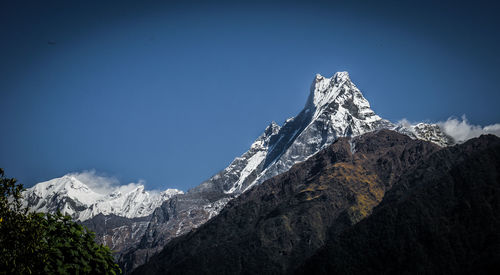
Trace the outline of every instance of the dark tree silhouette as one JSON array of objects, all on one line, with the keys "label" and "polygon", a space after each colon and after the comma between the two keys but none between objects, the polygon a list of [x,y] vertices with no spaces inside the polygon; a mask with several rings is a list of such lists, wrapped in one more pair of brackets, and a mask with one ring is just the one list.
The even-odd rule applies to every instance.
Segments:
[{"label": "dark tree silhouette", "polygon": [[4,170],[0,167],[0,274],[116,274],[121,272],[117,264],[115,263],[109,248],[96,243],[94,233],[73,221],[69,216],[65,216],[60,213],[54,214],[30,212],[22,203],[22,197],[23,185],[17,183],[16,179],[5,177]]}]

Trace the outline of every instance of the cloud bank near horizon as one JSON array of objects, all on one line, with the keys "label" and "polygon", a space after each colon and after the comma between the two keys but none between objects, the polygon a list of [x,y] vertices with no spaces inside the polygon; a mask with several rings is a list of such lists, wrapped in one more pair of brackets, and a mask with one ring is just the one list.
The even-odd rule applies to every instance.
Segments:
[{"label": "cloud bank near horizon", "polygon": [[465,115],[462,115],[461,120],[457,118],[453,117],[448,118],[448,120],[444,122],[439,122],[437,123],[445,133],[455,139],[455,141],[459,143],[467,141],[469,139],[477,137],[484,134],[492,134],[500,137],[500,123],[489,125],[483,127],[479,125],[474,125],[469,123]]}]

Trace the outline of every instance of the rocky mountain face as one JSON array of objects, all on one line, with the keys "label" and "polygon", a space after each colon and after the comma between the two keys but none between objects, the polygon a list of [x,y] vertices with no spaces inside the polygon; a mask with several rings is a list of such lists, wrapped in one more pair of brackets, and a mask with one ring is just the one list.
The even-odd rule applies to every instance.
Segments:
[{"label": "rocky mountain face", "polygon": [[416,140],[389,130],[381,130],[353,138],[340,138],[330,146],[284,173],[268,180],[230,201],[220,214],[197,229],[168,243],[162,251],[136,270],[134,274],[247,274],[319,273],[332,274],[388,273],[392,274],[411,273],[439,273],[468,274],[478,271],[498,270],[500,255],[499,229],[500,191],[500,139],[493,136],[484,136],[461,145],[443,149],[429,142]]},{"label": "rocky mountain face", "polygon": [[[122,269],[127,272],[146,261],[172,239],[184,234],[201,225],[211,218],[217,215],[230,200],[264,181],[289,170],[293,165],[306,160],[341,137],[357,136],[380,129],[392,129],[406,134],[415,139],[429,140],[441,146],[453,144],[452,139],[447,136],[435,125],[423,124],[421,126],[397,125],[383,119],[374,113],[369,104],[360,91],[351,80],[347,72],[338,72],[329,78],[317,75],[313,81],[309,96],[303,110],[295,117],[287,120],[281,127],[275,123],[271,123],[252,145],[250,149],[241,156],[234,159],[229,166],[206,181],[184,194],[178,193],[171,197],[166,197],[158,204],[149,204],[157,207],[152,209],[145,206],[134,215],[132,210],[128,216],[110,209],[116,209],[113,203],[108,209],[105,207],[81,208],[79,204],[57,196],[46,199],[31,199],[30,203],[40,210],[49,211],[66,208],[74,217],[83,221],[93,230],[97,232],[98,238],[117,252],[116,256],[120,261]],[[108,221],[104,227],[98,224],[103,220],[102,213]],[[131,218],[127,220],[122,217]]]},{"label": "rocky mountain face", "polygon": [[[203,194],[194,194],[188,193],[184,195],[179,195],[165,202],[149,217],[146,229],[134,242],[129,244],[117,254],[118,261],[122,269],[125,273],[129,272],[141,264],[145,263],[149,258],[158,252],[172,239],[187,233],[203,224],[208,220],[216,216],[233,197],[226,195],[201,193]],[[125,228],[137,225],[133,224]]]},{"label": "rocky mountain face", "polygon": [[327,243],[297,270],[297,274],[440,274],[497,274],[500,266],[500,139],[494,136],[482,136],[457,146],[444,148],[416,166],[399,179],[369,217],[339,234],[333,231],[329,232]]},{"label": "rocky mountain face", "polygon": [[140,237],[145,234],[149,224],[150,216],[130,218],[123,217],[112,214],[109,215],[99,214],[92,218],[82,222],[82,224],[93,230],[96,234],[98,243],[106,244],[113,251],[122,251],[130,247],[139,245]]}]

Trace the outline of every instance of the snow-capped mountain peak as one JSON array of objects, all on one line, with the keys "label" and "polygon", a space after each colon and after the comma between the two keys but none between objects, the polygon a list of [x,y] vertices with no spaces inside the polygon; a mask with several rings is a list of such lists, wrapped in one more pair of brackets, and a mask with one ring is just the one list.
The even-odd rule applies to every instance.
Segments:
[{"label": "snow-capped mountain peak", "polygon": [[350,86],[354,85],[351,81],[348,72],[336,72],[332,77],[328,78],[323,76],[319,74],[316,75],[316,79],[313,83],[313,87],[311,87],[311,96],[313,105],[317,108],[323,106],[328,103],[338,95],[340,89],[333,89],[335,88],[344,85]]},{"label": "snow-capped mountain peak", "polygon": [[329,78],[317,74],[313,81],[308,99],[303,109],[296,117],[286,120],[280,130],[270,142],[271,144],[267,153],[263,171],[256,180],[245,188],[245,190],[271,177],[286,171],[296,163],[303,161],[335,141],[338,137],[347,136],[357,136],[376,129],[393,127],[392,123],[379,117],[370,107],[369,103],[364,97],[361,92],[352,82],[347,72],[338,72]]},{"label": "snow-capped mountain peak", "polygon": [[368,102],[363,96],[359,90],[352,82],[347,72],[338,72],[329,78],[317,74],[313,82],[309,96],[303,110],[295,117],[290,118],[285,121],[282,127],[273,122],[267,127],[262,135],[258,137],[247,152],[233,161],[228,167],[193,189],[189,192],[214,191],[222,191],[226,194],[239,194],[253,185],[289,169],[293,164],[303,161],[312,155],[342,136],[360,135],[366,132],[382,128],[388,128],[394,126],[390,122],[382,119],[371,110]]},{"label": "snow-capped mountain peak", "polygon": [[58,210],[66,214],[70,215],[75,219],[82,221],[86,220],[100,214],[112,214],[129,218],[146,216],[150,214],[164,201],[175,195],[184,193],[176,189],[168,189],[162,192],[156,192],[146,191],[144,185],[139,184],[130,190],[120,190],[120,186],[116,186],[115,189],[105,193],[95,191],[87,184],[73,174],[69,174],[62,177],[39,183],[24,192],[25,204],[29,206],[33,211],[44,212],[55,212]]},{"label": "snow-capped mountain peak", "polygon": [[351,80],[347,72],[337,72],[332,77],[327,78],[318,74],[312,86],[309,98],[304,109],[308,112],[314,110],[313,120],[317,119],[324,111],[336,112],[340,117],[336,119],[340,122],[348,115],[351,117],[363,120],[367,120],[371,122],[382,119],[372,111],[369,103],[364,97],[361,92]]},{"label": "snow-capped mountain peak", "polygon": [[54,195],[61,196],[65,196],[70,198],[75,199],[80,203],[85,204],[89,204],[93,202],[102,199],[106,195],[97,193],[92,190],[86,185],[79,180],[74,176],[70,174],[65,176],[48,181],[40,183],[27,190],[30,190],[29,194],[33,194],[41,198],[48,197]]}]

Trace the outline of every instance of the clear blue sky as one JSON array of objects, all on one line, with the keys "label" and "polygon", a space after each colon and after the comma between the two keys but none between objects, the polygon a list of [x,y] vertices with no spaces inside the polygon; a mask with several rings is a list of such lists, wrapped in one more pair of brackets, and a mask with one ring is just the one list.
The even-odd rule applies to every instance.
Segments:
[{"label": "clear blue sky", "polygon": [[300,111],[305,103],[315,73],[331,76],[335,71],[346,70],[379,115],[393,121],[406,118],[412,121],[442,121],[451,116],[466,114],[471,123],[485,125],[500,122],[500,32],[499,8],[493,2],[461,1],[442,2],[402,1],[383,2],[377,1],[283,2],[213,2],[89,1],[2,1],[0,5],[0,166],[27,186],[72,172],[91,169],[119,179],[123,183],[144,179],[148,189],[179,188],[185,190],[198,184],[229,164],[235,157],[243,153],[271,121],[282,122]]}]

